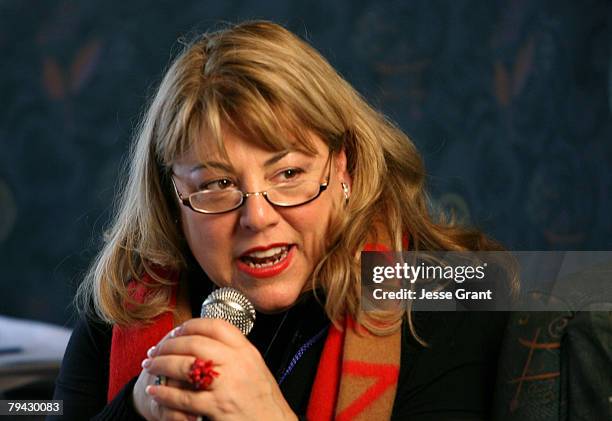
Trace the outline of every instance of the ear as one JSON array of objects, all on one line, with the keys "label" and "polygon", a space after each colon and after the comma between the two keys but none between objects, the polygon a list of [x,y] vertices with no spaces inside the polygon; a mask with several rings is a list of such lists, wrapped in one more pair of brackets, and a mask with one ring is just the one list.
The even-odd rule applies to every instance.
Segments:
[{"label": "ear", "polygon": [[343,147],[339,152],[337,152],[334,158],[335,168],[337,180],[346,184],[350,187],[352,186],[352,178],[348,171],[348,166],[346,154]]}]

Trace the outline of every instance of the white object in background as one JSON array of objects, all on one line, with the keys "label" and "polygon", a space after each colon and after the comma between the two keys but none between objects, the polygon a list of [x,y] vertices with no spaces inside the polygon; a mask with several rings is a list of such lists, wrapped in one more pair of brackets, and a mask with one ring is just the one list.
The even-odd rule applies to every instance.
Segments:
[{"label": "white object in background", "polygon": [[25,320],[0,316],[0,394],[8,390],[39,381],[54,379],[58,372],[71,333],[70,329],[37,321]]}]

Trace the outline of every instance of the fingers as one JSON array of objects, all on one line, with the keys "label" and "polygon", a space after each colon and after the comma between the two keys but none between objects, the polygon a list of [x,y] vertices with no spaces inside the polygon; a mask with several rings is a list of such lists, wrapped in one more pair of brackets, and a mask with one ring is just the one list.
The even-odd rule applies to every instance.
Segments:
[{"label": "fingers", "polygon": [[158,405],[168,411],[173,411],[178,414],[182,413],[193,414],[200,414],[206,416],[211,416],[210,408],[214,408],[214,397],[210,391],[193,391],[164,386],[147,386],[146,393],[152,397],[152,401],[156,402]]},{"label": "fingers", "polygon": [[217,319],[192,319],[167,333],[158,343],[147,352],[148,358],[143,361],[143,369],[153,377],[162,375],[169,380],[167,385],[152,385],[150,381],[144,392],[150,397],[151,406],[150,411],[160,420],[173,420],[196,419],[192,414],[211,415],[206,412],[207,408],[214,408],[212,391],[193,391],[189,385],[193,383],[190,378],[190,373],[196,357],[206,361],[211,360],[215,362],[215,366],[225,360],[233,358],[232,348],[241,348],[245,346],[252,346],[239,329],[227,322]]},{"label": "fingers", "polygon": [[201,319],[191,319],[184,323],[180,328],[177,333],[182,336],[185,335],[200,335],[211,338],[230,346],[235,347],[239,347],[249,343],[245,336],[241,333],[239,329],[230,323],[220,319]]},{"label": "fingers", "polygon": [[[240,331],[240,330],[228,322],[218,319],[191,319],[167,333],[158,343],[157,345],[150,348],[147,353],[149,358],[164,353],[170,353],[170,349],[174,350],[186,343],[189,348],[177,353],[183,355],[191,353],[204,358],[203,356],[193,353],[194,347],[200,346],[196,343],[186,342],[174,342],[179,339],[190,336],[199,336],[204,340],[208,339],[208,346],[212,347],[215,341],[222,344],[232,347],[240,347],[251,344]],[[201,341],[200,344],[205,344]]]},{"label": "fingers", "polygon": [[[190,378],[189,375],[193,364],[196,358],[192,356],[163,355],[143,361],[143,366],[151,375],[163,375],[170,379],[173,379],[185,382],[189,382]],[[170,387],[173,384],[167,383]]]},{"label": "fingers", "polygon": [[227,347],[213,339],[203,336],[191,335],[189,336],[180,336],[164,340],[159,343],[148,354],[149,358],[165,355],[185,355],[196,356],[205,359],[210,359],[212,355],[223,355]]},{"label": "fingers", "polygon": [[157,345],[153,346],[148,349],[147,354],[148,357],[152,357],[155,350],[159,345],[169,339],[176,337],[178,333],[180,330],[180,326],[176,327],[168,332],[158,343]]}]

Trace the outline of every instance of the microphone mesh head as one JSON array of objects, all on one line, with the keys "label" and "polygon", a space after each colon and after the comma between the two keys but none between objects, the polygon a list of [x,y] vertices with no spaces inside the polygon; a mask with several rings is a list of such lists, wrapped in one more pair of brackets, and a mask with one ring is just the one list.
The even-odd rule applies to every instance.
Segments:
[{"label": "microphone mesh head", "polygon": [[204,300],[201,310],[201,318],[215,318],[224,320],[234,325],[245,335],[249,333],[254,325],[255,317],[255,310],[252,304],[242,293],[235,289],[228,287],[224,287],[214,291]]}]

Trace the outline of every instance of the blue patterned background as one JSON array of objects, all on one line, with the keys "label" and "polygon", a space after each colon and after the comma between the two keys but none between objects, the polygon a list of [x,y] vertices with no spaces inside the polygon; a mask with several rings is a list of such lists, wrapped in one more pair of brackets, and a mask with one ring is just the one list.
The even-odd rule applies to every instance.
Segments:
[{"label": "blue patterned background", "polygon": [[282,23],[311,42],[362,93],[410,134],[424,155],[434,199],[439,206],[454,210],[461,221],[481,227],[513,250],[584,250],[611,249],[612,133],[612,14],[609,1],[404,1],[186,1],[179,4],[168,1],[47,1],[1,0],[0,5],[0,90],[4,105],[0,117],[0,276],[1,314],[70,324],[70,301],[87,265],[100,245],[101,233],[107,222],[131,132],[172,54],[179,50],[176,39],[211,27],[221,20],[234,22],[246,18],[266,18]]}]

